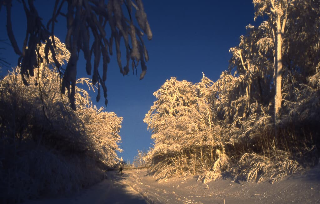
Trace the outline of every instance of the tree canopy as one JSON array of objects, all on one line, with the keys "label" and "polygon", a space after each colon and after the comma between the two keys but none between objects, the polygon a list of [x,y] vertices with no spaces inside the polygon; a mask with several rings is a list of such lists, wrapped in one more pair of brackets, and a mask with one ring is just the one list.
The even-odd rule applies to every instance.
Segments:
[{"label": "tree canopy", "polygon": [[[52,17],[45,25],[42,21],[42,17],[38,15],[34,0],[23,0],[19,1],[23,6],[27,21],[27,28],[22,50],[20,49],[15,37],[12,27],[12,8],[16,7],[18,1],[10,0],[0,0],[0,9],[5,6],[6,10],[7,33],[12,46],[15,52],[19,57],[18,64],[21,68],[21,73],[24,84],[28,84],[24,77],[34,76],[34,69],[39,66],[44,60],[48,60],[48,53],[51,51],[55,65],[63,76],[61,91],[63,93],[67,90],[69,99],[71,103],[72,108],[75,109],[75,93],[77,69],[77,62],[79,58],[79,52],[82,51],[86,62],[86,71],[88,75],[92,75],[92,83],[99,85],[97,101],[100,99],[100,85],[102,88],[106,106],[107,104],[107,89],[106,85],[108,64],[113,53],[113,46],[115,43],[117,59],[120,71],[123,75],[127,75],[129,71],[129,66],[132,66],[133,71],[136,70],[138,65],[141,65],[142,72],[139,79],[143,79],[147,70],[146,62],[150,59],[143,41],[143,35],[146,34],[150,41],[152,38],[152,34],[143,5],[142,0],[110,0],[106,2],[103,0],[55,0],[54,8],[52,8]],[[70,57],[65,70],[61,68],[61,65],[56,58],[54,50],[56,47],[54,39],[55,27],[58,16],[65,17],[67,24],[67,33],[65,39],[66,47],[70,53]],[[122,66],[120,44],[122,38],[126,48],[126,64]],[[39,55],[39,45],[45,42],[44,56]],[[98,69],[102,58],[103,70],[101,75]],[[107,33],[107,24],[110,28],[110,33]]]}]

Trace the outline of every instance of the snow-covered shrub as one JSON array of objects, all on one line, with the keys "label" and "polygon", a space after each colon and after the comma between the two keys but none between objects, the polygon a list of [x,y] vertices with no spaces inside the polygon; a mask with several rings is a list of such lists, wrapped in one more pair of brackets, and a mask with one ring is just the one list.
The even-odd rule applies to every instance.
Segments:
[{"label": "snow-covered shrub", "polygon": [[198,180],[202,181],[203,183],[207,183],[211,181],[213,181],[223,176],[223,173],[228,172],[230,168],[230,160],[228,156],[223,152],[217,149],[216,152],[218,156],[218,158],[214,163],[214,164],[211,169],[207,171],[202,175],[199,176]]},{"label": "snow-covered shrub", "polygon": [[177,172],[179,168],[173,160],[176,158],[167,158],[166,160],[158,163],[150,167],[149,171],[153,176],[155,178],[159,181],[167,180],[175,175],[177,175],[178,172]]},{"label": "snow-covered shrub", "polygon": [[271,157],[264,156],[253,153],[245,153],[240,159],[238,163],[238,167],[234,170],[238,171],[235,177],[236,180],[254,181],[255,182],[269,181],[272,183],[281,179],[288,175],[290,175],[296,172],[301,169],[297,161],[290,159],[290,156],[288,152],[277,150],[277,152],[273,153]]}]

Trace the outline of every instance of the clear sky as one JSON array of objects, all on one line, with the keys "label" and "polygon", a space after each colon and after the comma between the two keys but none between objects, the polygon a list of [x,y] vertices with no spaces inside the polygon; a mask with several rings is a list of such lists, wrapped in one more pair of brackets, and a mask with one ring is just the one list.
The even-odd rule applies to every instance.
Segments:
[{"label": "clear sky", "polygon": [[[143,123],[143,119],[155,100],[153,94],[169,77],[175,77],[179,80],[186,80],[195,83],[201,80],[203,71],[211,80],[217,80],[222,72],[228,68],[228,61],[231,56],[228,49],[239,44],[239,36],[246,34],[245,25],[254,24],[254,12],[252,0],[230,0],[226,1],[204,0],[143,0],[144,5],[153,34],[153,39],[149,42],[145,36],[145,41],[149,54],[150,59],[147,63],[148,70],[144,79],[140,81],[139,76],[141,70],[138,66],[138,76],[131,73],[127,76],[122,76],[119,71],[115,56],[111,56],[111,61],[109,65],[107,83],[109,104],[106,109],[124,118],[120,134],[123,140],[120,145],[124,152],[119,154],[126,161],[132,161],[138,150],[148,150],[152,145],[151,132],[147,131],[147,125]],[[21,48],[25,34],[26,22],[22,5],[15,2],[13,9],[13,25],[17,40]],[[54,0],[41,1],[37,0],[35,4],[45,24],[52,14]],[[10,46],[1,44],[7,50],[0,50],[0,56],[4,57],[12,66],[16,66],[18,57]],[[56,26],[55,33],[63,42],[65,37],[65,20],[60,18]],[[8,39],[5,28],[5,9],[0,10],[0,39]],[[85,74],[85,61],[81,58],[78,63],[78,77],[90,77]],[[100,103],[94,103],[99,107],[105,105],[102,99]],[[95,102],[96,93],[92,93],[92,97]],[[125,50],[123,50],[122,55],[125,56]],[[5,75],[5,68],[1,74]]]}]

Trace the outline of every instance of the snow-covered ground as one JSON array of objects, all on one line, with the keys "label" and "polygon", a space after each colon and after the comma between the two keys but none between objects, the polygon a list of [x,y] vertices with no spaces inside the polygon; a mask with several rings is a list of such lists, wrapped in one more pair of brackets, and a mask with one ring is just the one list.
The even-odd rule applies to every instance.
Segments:
[{"label": "snow-covered ground", "polygon": [[157,182],[152,176],[146,176],[147,173],[145,169],[137,170],[126,170],[122,176],[110,171],[108,179],[76,195],[69,197],[58,198],[27,202],[26,204],[77,203],[90,203],[88,204],[101,203],[115,204],[130,203],[136,204],[145,203],[168,203],[172,204],[177,203],[209,203],[224,204],[271,203],[275,203],[279,204],[284,203],[320,203],[320,168],[319,166],[302,175],[295,175],[274,184],[266,183],[237,183],[233,182],[229,179],[221,179],[205,184],[196,181],[196,177],[180,178],[174,178],[167,181]]}]

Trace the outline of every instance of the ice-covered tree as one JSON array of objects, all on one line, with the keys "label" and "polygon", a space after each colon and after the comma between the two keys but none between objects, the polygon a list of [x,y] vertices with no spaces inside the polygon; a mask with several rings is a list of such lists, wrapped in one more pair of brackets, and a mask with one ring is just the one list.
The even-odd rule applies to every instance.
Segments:
[{"label": "ice-covered tree", "polygon": [[[59,94],[61,78],[57,70],[48,68],[53,61],[50,51],[48,57],[49,65],[45,62],[41,63],[39,68],[34,70],[35,77],[31,77],[23,79],[20,73],[20,66],[14,69],[0,81],[0,152],[1,162],[8,163],[5,167],[0,169],[0,174],[5,175],[0,178],[0,187],[14,192],[18,189],[22,194],[5,193],[4,200],[9,199],[15,200],[38,196],[43,192],[50,194],[61,192],[68,192],[101,180],[103,170],[116,164],[118,160],[117,152],[121,150],[119,146],[121,139],[119,133],[121,126],[122,118],[111,112],[107,112],[102,108],[98,109],[93,105],[88,92],[76,85],[75,101],[76,111],[71,109],[67,94]],[[56,36],[55,38],[56,47],[55,52],[57,60],[62,64],[68,60],[69,52]],[[86,83],[96,90],[88,78],[79,78],[76,83]],[[43,54],[44,44],[39,47],[39,55]],[[24,79],[29,86],[23,84]],[[15,172],[15,174],[8,174],[8,172]]]},{"label": "ice-covered tree", "polygon": [[250,104],[257,101],[262,104],[267,105],[269,104],[273,89],[272,83],[273,81],[273,74],[274,70],[273,63],[273,51],[274,45],[270,28],[268,22],[264,21],[261,25],[257,27],[250,25],[247,26],[247,33],[245,36],[241,35],[239,45],[236,47],[230,48],[230,52],[231,52],[233,56],[229,62],[229,71],[240,77],[241,81],[241,87],[243,87],[240,92],[245,95],[247,104],[247,109],[249,109]]},{"label": "ice-covered tree", "polygon": [[319,29],[320,25],[320,21],[319,17],[320,13],[320,8],[312,0],[305,1],[299,0],[301,1],[295,1],[294,6],[292,6],[288,15],[287,23],[289,28],[287,32],[285,32],[286,44],[286,48],[284,52],[283,60],[284,66],[287,68],[286,71],[287,76],[290,72],[291,77],[297,74],[304,77],[308,77],[316,73],[319,68],[319,55],[320,33]]},{"label": "ice-covered tree", "polygon": [[260,103],[264,106],[268,106],[272,95],[275,95],[274,102],[274,119],[281,114],[279,112],[284,96],[286,101],[294,89],[293,82],[298,80],[299,76],[303,78],[314,74],[318,65],[317,55],[318,51],[317,47],[319,44],[319,18],[315,17],[319,15],[319,9],[310,1],[302,1],[298,0],[292,1],[271,1],[253,1],[255,8],[255,19],[259,16],[267,16],[267,19],[258,26],[247,26],[247,34],[240,37],[240,45],[229,50],[234,54],[230,62],[230,72],[236,66],[236,75],[242,77],[244,83],[247,105],[249,107],[251,103],[256,102]]},{"label": "ice-covered tree", "polygon": [[[42,62],[46,59],[50,49],[53,54],[52,57],[57,67],[63,75],[61,92],[64,93],[66,88],[72,108],[75,109],[75,93],[77,69],[77,63],[79,56],[79,51],[82,50],[86,61],[86,71],[88,75],[92,75],[92,83],[102,87],[105,99],[105,104],[107,104],[107,90],[105,83],[107,76],[107,70],[113,50],[113,44],[115,44],[118,64],[121,72],[124,75],[128,74],[130,65],[134,71],[140,63],[143,72],[140,75],[140,79],[144,78],[147,69],[146,62],[149,58],[146,48],[143,41],[143,33],[145,33],[150,41],[152,34],[143,5],[141,0],[110,0],[106,2],[102,0],[56,0],[52,14],[52,18],[44,25],[41,18],[38,14],[37,9],[34,4],[34,0],[21,0],[26,16],[27,22],[27,27],[25,39],[21,50],[18,45],[12,27],[12,7],[18,6],[15,0],[0,0],[0,9],[5,6],[6,10],[7,33],[10,41],[15,53],[19,56],[18,64],[21,68],[21,73],[23,78],[34,75],[34,68],[39,67]],[[67,24],[67,32],[65,40],[66,46],[70,53],[70,58],[64,71],[61,69],[61,65],[55,56],[54,51],[56,47],[53,39],[54,37],[55,25],[59,16],[65,17]],[[123,38],[126,49],[126,63],[123,67],[121,60],[120,42]],[[45,43],[45,57],[38,56],[40,43]],[[101,59],[102,57],[103,67],[102,76],[98,70]],[[107,33],[107,23],[110,28],[110,33]],[[93,71],[92,68],[91,59],[93,59]],[[135,23],[133,15],[135,15],[136,22]],[[140,28],[135,25],[138,24]]]},{"label": "ice-covered tree", "polygon": [[[217,138],[217,134],[215,134],[214,127],[218,125],[214,123],[214,120],[213,115],[214,117],[213,108],[214,100],[215,100],[213,88],[213,81],[206,77],[204,73],[202,73],[203,75],[201,81],[195,84],[197,92],[197,109],[201,117],[200,121],[199,121],[201,128],[202,132],[199,132],[203,138],[204,143],[201,143],[201,146],[208,146],[210,150],[210,162],[214,162],[214,155],[215,155],[214,151],[216,148],[218,143],[221,142],[219,136]],[[200,152],[200,158],[203,163],[203,147],[201,147]]]},{"label": "ice-covered tree", "polygon": [[[152,160],[150,170],[158,178],[164,178],[189,173],[200,174],[199,179],[207,182],[218,178],[224,175],[232,175],[235,180],[250,180],[259,181],[268,180],[273,182],[295,172],[303,165],[314,165],[318,157],[319,144],[317,126],[319,120],[319,86],[320,82],[319,61],[319,8],[311,1],[254,1],[256,10],[256,17],[260,15],[267,18],[258,26],[247,25],[247,34],[240,37],[239,45],[230,49],[232,54],[229,70],[222,72],[219,79],[213,82],[204,75],[200,82],[195,84],[185,81],[178,81],[174,78],[168,79],[161,88],[154,93],[157,99],[146,116],[144,121],[153,132],[154,146],[148,153],[145,158]],[[276,114],[274,103],[283,104],[278,113],[281,113],[281,123],[274,128]],[[274,96],[277,88],[276,84],[281,86],[281,100],[277,102]],[[278,84],[279,77],[282,78]],[[178,122],[182,119],[184,123]]]},{"label": "ice-covered tree", "polygon": [[255,13],[255,17],[267,15],[269,18],[269,25],[272,30],[274,46],[275,56],[274,64],[275,64],[274,72],[275,92],[275,101],[274,108],[275,106],[274,117],[275,123],[278,122],[282,100],[281,84],[282,84],[283,64],[282,57],[283,53],[282,48],[283,50],[283,38],[287,22],[289,10],[292,6],[295,0],[254,0]]},{"label": "ice-covered tree", "polygon": [[133,163],[134,167],[139,167],[137,168],[141,167],[139,168],[143,167],[146,167],[147,163],[145,158],[147,154],[146,152],[139,150],[138,149],[138,153],[135,157]]},{"label": "ice-covered tree", "polygon": [[[216,101],[213,88],[213,82],[203,74],[201,81],[195,84],[184,80],[180,82],[174,77],[164,83],[154,94],[157,99],[145,117],[144,122],[148,124],[148,129],[152,129],[152,137],[154,140],[154,146],[149,152],[146,158],[153,158],[153,171],[156,171],[160,167],[159,171],[166,172],[174,172],[178,174],[188,171],[194,174],[209,167],[214,162],[216,155],[216,149],[222,148],[219,126],[216,122],[213,106]],[[165,165],[167,169],[161,170],[161,165]]]},{"label": "ice-covered tree", "polygon": [[[194,131],[196,131],[197,127],[196,125],[190,123],[190,116],[194,110],[192,107],[196,102],[195,91],[192,83],[185,81],[179,81],[174,78],[172,78],[164,83],[158,91],[154,92],[154,96],[158,99],[154,103],[154,104],[148,112],[145,117],[144,122],[148,124],[148,129],[151,129],[153,133],[152,137],[155,141],[155,144],[161,144],[161,148],[165,147],[164,151],[166,152],[170,149],[175,151],[179,151],[183,145],[189,145],[193,144],[193,140],[190,140]],[[189,144],[182,144],[187,143]]]}]

